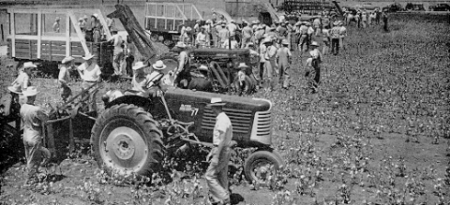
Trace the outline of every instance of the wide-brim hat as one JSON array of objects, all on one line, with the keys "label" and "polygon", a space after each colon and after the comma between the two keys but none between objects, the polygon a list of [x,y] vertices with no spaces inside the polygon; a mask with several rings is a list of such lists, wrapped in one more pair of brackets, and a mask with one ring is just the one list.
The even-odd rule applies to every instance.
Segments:
[{"label": "wide-brim hat", "polygon": [[29,86],[31,87],[27,87],[27,89],[22,91],[22,94],[25,96],[36,96],[38,93],[37,88],[33,86]]},{"label": "wide-brim hat", "polygon": [[135,64],[132,68],[134,70],[138,70],[143,68],[147,66],[141,61],[137,62]]},{"label": "wide-brim hat", "polygon": [[95,13],[90,16],[93,17],[98,18],[98,14]]},{"label": "wide-brim hat", "polygon": [[208,71],[208,66],[203,64],[198,67],[199,70]]},{"label": "wide-brim hat", "polygon": [[185,48],[186,46],[186,44],[181,41],[177,42],[175,46],[181,48]]},{"label": "wide-brim hat", "polygon": [[337,21],[333,22],[334,27],[335,26],[338,26],[339,25],[339,21]]},{"label": "wide-brim hat", "polygon": [[82,57],[82,59],[86,60],[86,61],[91,59],[95,56],[89,53],[88,54]]},{"label": "wide-brim hat", "polygon": [[248,68],[249,67],[245,62],[241,62],[238,66],[238,68]]},{"label": "wide-brim hat", "polygon": [[281,44],[285,45],[289,45],[289,41],[287,39],[283,39],[281,42]]},{"label": "wide-brim hat", "polygon": [[31,62],[27,62],[23,64],[23,69],[30,68],[36,68],[37,66]]},{"label": "wide-brim hat", "polygon": [[319,46],[319,44],[315,41],[314,41],[309,45],[312,46]]},{"label": "wide-brim hat", "polygon": [[216,107],[220,106],[221,107],[226,105],[226,103],[221,100],[223,99],[219,98],[211,98],[211,100],[210,104],[207,105],[207,107]]},{"label": "wide-brim hat", "polygon": [[272,43],[272,39],[269,37],[264,38],[266,39],[262,39],[264,40],[260,43],[264,43],[262,44],[267,43]]},{"label": "wide-brim hat", "polygon": [[186,30],[184,31],[188,32],[192,31],[192,28],[190,27],[188,27],[184,29]]},{"label": "wide-brim hat", "polygon": [[166,66],[163,61],[159,60],[155,62],[152,66],[155,70],[162,70],[166,68]]},{"label": "wide-brim hat", "polygon": [[22,92],[20,88],[20,86],[11,86],[7,87],[9,91],[17,94],[21,94]]},{"label": "wide-brim hat", "polygon": [[61,62],[63,64],[73,61],[75,59],[71,56],[68,56],[64,58]]}]

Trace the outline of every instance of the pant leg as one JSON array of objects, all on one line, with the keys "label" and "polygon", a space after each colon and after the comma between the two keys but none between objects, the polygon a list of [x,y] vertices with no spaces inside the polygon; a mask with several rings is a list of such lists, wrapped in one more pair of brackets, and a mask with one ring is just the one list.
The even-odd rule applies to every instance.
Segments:
[{"label": "pant leg", "polygon": [[283,81],[283,88],[288,88],[290,84],[290,80],[289,82],[290,78],[289,71],[290,70],[289,65],[283,65],[283,70],[280,72],[282,72],[284,76]]},{"label": "pant leg", "polygon": [[[228,187],[228,179],[224,180],[228,172],[228,164],[229,158],[227,159],[220,156],[219,157],[219,163],[217,166],[209,165],[205,174],[206,181],[212,198],[213,198],[214,202],[221,202],[229,198]],[[225,165],[226,162],[226,167]]]},{"label": "pant leg", "polygon": [[28,153],[27,162],[28,177],[31,178],[35,176],[40,166],[43,162],[47,162],[50,159],[51,155],[49,150],[44,147],[42,147],[40,140],[38,141],[24,141],[25,149],[26,152]]},{"label": "pant leg", "polygon": [[265,86],[269,88],[272,88],[272,79],[273,75],[272,77],[273,71],[272,73],[273,69],[272,64],[270,61],[271,60],[267,60],[264,65],[265,65],[264,68],[264,75],[266,78],[265,82],[266,81],[267,82]]}]

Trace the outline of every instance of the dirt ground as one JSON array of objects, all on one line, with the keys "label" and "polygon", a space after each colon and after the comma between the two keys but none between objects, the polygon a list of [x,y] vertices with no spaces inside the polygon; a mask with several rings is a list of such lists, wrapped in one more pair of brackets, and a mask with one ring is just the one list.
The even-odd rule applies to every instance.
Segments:
[{"label": "dirt ground", "polygon": [[[291,72],[291,86],[289,90],[276,89],[272,92],[261,90],[252,97],[266,98],[274,102],[273,140],[274,146],[282,155],[286,164],[267,184],[250,185],[238,175],[231,178],[234,197],[239,196],[243,198],[240,204],[450,204],[450,156],[449,73],[450,59],[446,43],[450,42],[448,31],[450,27],[444,16],[404,14],[390,16],[390,32],[383,32],[381,24],[362,29],[350,26],[345,49],[335,56],[326,53],[322,67],[320,88],[317,94],[310,94],[304,75],[305,69],[303,64],[308,55],[295,51]],[[207,187],[203,178],[204,170],[192,171],[195,167],[182,171],[170,169],[171,183],[154,183],[150,186],[122,183],[119,178],[107,177],[90,157],[88,145],[90,131],[80,128],[87,125],[79,124],[77,135],[77,150],[68,157],[61,157],[60,165],[48,167],[46,178],[36,187],[24,187],[25,169],[20,143],[6,146],[5,142],[21,140],[2,139],[1,162],[2,167],[0,204],[207,204]],[[48,102],[57,104],[58,94],[53,79],[38,78],[33,81],[43,92],[38,98],[39,103]],[[10,73],[1,72],[0,83],[4,89],[13,79]],[[128,83],[106,83],[102,93],[112,88],[128,88]],[[2,58],[1,69],[12,60]],[[78,85],[73,82],[74,92],[80,91]],[[322,37],[316,37],[320,44]],[[62,142],[66,136],[61,134]],[[66,153],[63,147],[60,153]]]}]

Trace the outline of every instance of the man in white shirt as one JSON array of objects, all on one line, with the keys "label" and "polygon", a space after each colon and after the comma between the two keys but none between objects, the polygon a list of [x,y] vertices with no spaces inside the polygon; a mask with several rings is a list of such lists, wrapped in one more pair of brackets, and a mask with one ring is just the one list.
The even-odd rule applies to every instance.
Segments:
[{"label": "man in white shirt", "polygon": [[118,34],[117,30],[111,32],[113,34],[110,40],[109,41],[113,43],[114,48],[113,53],[113,61],[114,75],[122,75],[122,62],[124,58],[123,51],[123,42],[122,37]]},{"label": "man in white shirt", "polygon": [[211,162],[205,174],[206,181],[213,201],[211,202],[214,204],[230,204],[230,194],[228,191],[228,164],[230,157],[230,147],[231,145],[233,128],[230,120],[223,110],[226,103],[223,102],[221,98],[212,98],[211,103],[207,105],[207,108],[213,109],[212,110],[216,116],[216,121],[215,126],[213,132],[213,143],[214,147],[208,155],[207,160]]},{"label": "man in white shirt", "polygon": [[70,78],[70,70],[71,70],[73,66],[73,62],[74,58],[72,56],[68,56],[61,61],[62,65],[59,72],[58,79],[60,90],[60,95],[63,102],[66,102],[68,98],[72,95],[72,92],[68,84],[69,84]]},{"label": "man in white shirt", "polygon": [[209,36],[206,32],[206,28],[205,27],[201,27],[200,30],[201,31],[197,34],[195,43],[196,43],[197,48],[204,48],[209,46]]},{"label": "man in white shirt", "polygon": [[344,40],[347,35],[347,30],[345,26],[344,26],[342,21],[339,21],[340,31],[340,40],[339,45],[341,49],[345,49],[345,43],[344,45],[345,41]]},{"label": "man in white shirt", "polygon": [[[98,83],[101,79],[100,80],[101,71],[99,67],[96,63],[93,62],[94,55],[88,54],[82,58],[86,61],[80,65],[77,69],[79,73],[80,77],[83,81],[81,86],[83,90],[86,90],[94,84]],[[89,110],[90,112],[98,110],[96,108],[96,95],[97,91],[94,92],[88,93],[89,94],[88,99]],[[85,97],[82,99],[87,98]]]}]

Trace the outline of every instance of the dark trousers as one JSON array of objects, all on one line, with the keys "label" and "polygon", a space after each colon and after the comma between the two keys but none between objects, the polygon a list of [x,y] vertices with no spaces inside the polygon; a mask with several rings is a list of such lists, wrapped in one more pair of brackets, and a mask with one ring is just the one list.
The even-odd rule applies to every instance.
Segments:
[{"label": "dark trousers", "polygon": [[127,74],[131,77],[133,76],[132,67],[133,61],[134,63],[134,56],[130,55],[131,56],[126,57],[125,62],[126,60],[126,70]]},{"label": "dark trousers", "polygon": [[334,54],[332,55],[337,55],[339,51],[339,38],[332,38],[331,41],[331,52]]}]

